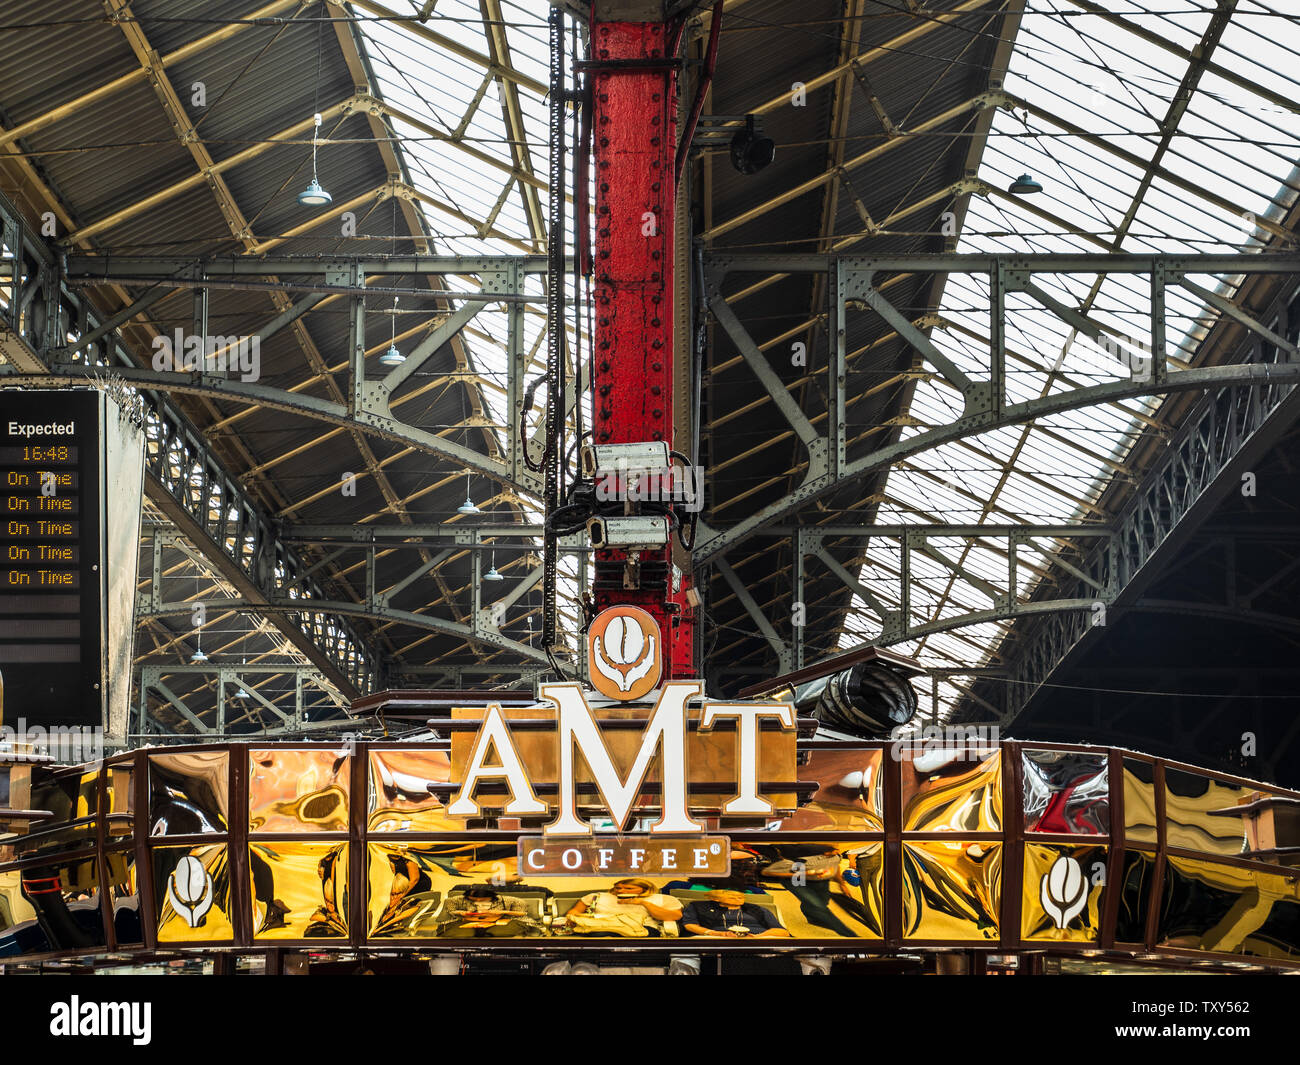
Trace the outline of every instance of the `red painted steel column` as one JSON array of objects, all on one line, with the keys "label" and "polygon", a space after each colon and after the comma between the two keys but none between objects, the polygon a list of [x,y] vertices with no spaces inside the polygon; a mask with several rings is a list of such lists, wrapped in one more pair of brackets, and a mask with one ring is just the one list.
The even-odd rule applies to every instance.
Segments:
[{"label": "red painted steel column", "polygon": [[[600,21],[602,3],[594,4],[589,71],[592,88],[593,156],[595,163],[595,342],[593,354],[594,439],[597,444],[666,441],[673,447],[673,268],[675,202],[674,163],[677,141],[677,75],[675,27],[661,22]],[[624,588],[624,551],[597,551],[595,591],[597,610],[616,604],[639,605],[657,619],[664,636],[666,677],[694,677],[694,609],[686,602],[691,575],[674,572],[671,549],[642,553],[639,588]]]}]

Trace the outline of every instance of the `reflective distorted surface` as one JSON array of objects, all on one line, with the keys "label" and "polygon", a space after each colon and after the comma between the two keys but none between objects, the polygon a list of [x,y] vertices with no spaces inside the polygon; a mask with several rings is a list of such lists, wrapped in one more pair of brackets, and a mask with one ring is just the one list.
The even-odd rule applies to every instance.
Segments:
[{"label": "reflective distorted surface", "polygon": [[1022,752],[1024,832],[1087,834],[1106,834],[1109,829],[1109,797],[1108,756],[1104,753],[1085,753],[1026,748]]},{"label": "reflective distorted surface", "polygon": [[985,941],[998,939],[1002,846],[999,842],[930,841],[903,844],[903,925],[905,938],[927,940]]},{"label": "reflective distorted surface", "polygon": [[1260,786],[1216,779],[1204,774],[1169,768],[1165,772],[1165,798],[1166,832],[1169,846],[1229,857],[1249,857],[1276,864],[1289,865],[1300,863],[1300,801]]},{"label": "reflective distorted surface", "polygon": [[133,851],[124,850],[107,853],[107,879],[114,934],[118,945],[127,946],[143,943],[144,934],[140,903],[140,890]]},{"label": "reflective distorted surface", "polygon": [[1154,784],[1154,767],[1150,761],[1125,756],[1123,760],[1123,796],[1126,842],[1154,843],[1157,838],[1157,820]]},{"label": "reflective distorted surface", "polygon": [[134,785],[134,768],[129,764],[111,766],[106,769],[104,776],[106,794],[107,830],[109,835],[118,836],[130,835],[133,831],[135,806]]},{"label": "reflective distorted surface", "polygon": [[316,843],[276,841],[252,844],[249,848],[249,870],[253,897],[254,939],[347,939],[348,933],[347,845],[343,843]]},{"label": "reflective distorted surface", "polygon": [[49,951],[84,951],[104,946],[106,941],[94,857],[88,856],[81,859],[68,859],[48,865],[0,872],[0,958]]},{"label": "reflective distorted surface", "polygon": [[881,845],[818,841],[749,844],[733,841],[731,876],[705,879],[654,877],[520,877],[514,847],[509,844],[422,843],[369,845],[368,928],[373,938],[496,939],[562,937],[628,939],[684,938],[878,938],[884,933],[881,894]]},{"label": "reflective distorted surface", "polygon": [[883,830],[883,780],[881,772],[885,751],[879,748],[868,750],[818,750],[811,752],[806,766],[800,767],[800,778],[817,782],[818,786],[811,799],[783,821],[782,828],[787,831],[844,830],[879,832]]},{"label": "reflective distorted surface", "polygon": [[151,835],[184,835],[221,833],[227,830],[229,797],[229,753],[223,750],[152,755],[148,756]]},{"label": "reflective distorted surface", "polygon": [[382,749],[369,751],[368,827],[372,832],[461,830],[464,820],[450,817],[445,812],[451,769],[449,752],[425,749]]},{"label": "reflective distorted surface", "polygon": [[1115,926],[1114,939],[1117,944],[1142,945],[1145,941],[1155,864],[1155,855],[1146,851],[1125,851],[1119,888],[1120,895]]},{"label": "reflective distorted surface", "polygon": [[82,850],[94,844],[97,830],[97,773],[63,769],[51,774],[35,773],[31,779],[29,808],[51,811],[55,817],[32,824],[27,834],[8,837],[0,848],[0,860],[58,855]]},{"label": "reflective distorted surface", "polygon": [[159,943],[192,942],[224,942],[233,939],[231,915],[231,877],[227,844],[206,844],[195,846],[158,846],[151,849],[155,890],[155,926]]},{"label": "reflective distorted surface", "polygon": [[938,831],[999,832],[1002,824],[1001,752],[997,750],[975,753],[915,752],[905,748],[901,753],[903,831]]},{"label": "reflective distorted surface", "polygon": [[249,750],[249,829],[254,832],[329,832],[346,830],[349,818],[350,772],[351,760],[345,749],[277,750]]},{"label": "reflective distorted surface", "polygon": [[[489,802],[472,821],[447,815],[453,772],[445,744],[223,745],[200,749],[153,749],[116,757],[102,768],[47,768],[31,775],[30,806],[55,811],[53,818],[0,833],[0,957],[210,946],[418,944],[451,940],[546,941],[764,940],[772,944],[852,942],[868,952],[915,945],[1185,952],[1300,965],[1300,893],[1288,867],[1300,863],[1300,796],[1129,753],[1014,743],[987,749],[983,740],[958,751],[906,744],[813,743],[795,767],[798,808],[730,819],[717,813],[729,783],[709,778],[705,805],[691,804],[702,831],[649,837],[659,785],[651,779],[624,833],[618,833],[598,792],[588,787],[579,802],[593,833],[571,842],[575,865],[565,863],[566,841],[544,835],[550,813],[506,819]],[[662,855],[709,841],[717,860],[673,865]],[[136,808],[136,785],[148,788],[148,816]],[[541,842],[539,864],[530,867],[520,855]]]},{"label": "reflective distorted surface", "polygon": [[1026,843],[1024,847],[1024,866],[1021,903],[1023,939],[1053,942],[1098,942],[1100,937],[1100,918],[1106,879],[1107,848],[1103,846],[1084,846]]},{"label": "reflective distorted surface", "polygon": [[1254,955],[1269,958],[1294,958],[1300,955],[1300,887],[1295,878],[1232,865],[1170,856],[1158,929],[1158,945],[1234,954]]}]

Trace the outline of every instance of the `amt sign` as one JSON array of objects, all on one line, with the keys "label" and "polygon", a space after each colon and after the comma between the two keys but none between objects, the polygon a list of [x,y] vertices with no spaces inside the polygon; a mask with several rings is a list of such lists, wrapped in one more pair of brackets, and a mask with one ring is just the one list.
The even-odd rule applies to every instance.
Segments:
[{"label": "amt sign", "polygon": [[[582,757],[609,818],[623,831],[657,755],[661,782],[661,814],[649,830],[653,833],[702,832],[704,827],[690,815],[690,785],[694,782],[688,761],[688,746],[699,747],[722,722],[735,729],[735,738],[721,763],[702,768],[695,778],[734,780],[737,792],[719,805],[722,816],[759,817],[774,813],[774,804],[760,792],[761,725],[768,720],[787,738],[774,759],[780,763],[775,779],[794,781],[796,720],[793,705],[778,703],[703,703],[695,730],[691,730],[687,702],[703,693],[702,681],[666,682],[642,731],[626,774],[620,772],[603,731],[580,685],[569,682],[543,685],[540,698],[554,705],[556,746],[542,752],[536,729],[517,737],[500,705],[488,705],[468,753],[453,742],[453,778],[463,781],[446,810],[457,817],[481,817],[476,789],[485,782],[502,782],[509,794],[502,813],[514,817],[537,817],[549,814],[553,807],[539,797],[526,762],[545,763],[555,771],[546,775],[558,785],[553,819],[542,828],[546,836],[590,836],[593,827],[578,815],[578,755]],[[548,706],[515,713],[548,713]],[[521,756],[520,743],[527,745],[528,757]]]}]

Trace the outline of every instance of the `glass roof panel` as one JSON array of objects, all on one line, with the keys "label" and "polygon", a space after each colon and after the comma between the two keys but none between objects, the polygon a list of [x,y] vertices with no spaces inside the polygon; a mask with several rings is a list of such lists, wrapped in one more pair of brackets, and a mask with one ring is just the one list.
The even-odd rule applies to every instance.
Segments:
[{"label": "glass roof panel", "polygon": [[[1217,6],[1207,0],[1112,0],[1109,19],[1051,0],[1029,0],[1003,85],[1029,108],[997,111],[978,173],[993,191],[972,198],[957,251],[1016,253],[1114,250],[1179,254],[1258,249],[1298,190],[1300,27],[1261,0],[1241,0],[1183,111],[1172,106]],[[1135,478],[1121,463],[1158,402],[1142,399],[1066,412],[932,449],[897,463],[889,473],[877,522],[1091,523],[1103,517],[1095,504],[1114,477]],[[1091,341],[1022,293],[1008,296],[1006,388],[1012,403],[1079,385],[1126,378],[1130,371],[1111,346]],[[1145,277],[1035,276],[1037,284],[1070,307],[1082,310],[1135,355],[1146,351],[1150,294]],[[952,275],[947,283],[932,341],[967,373],[987,373],[987,279]],[[988,595],[969,579],[912,553],[911,624],[932,624],[989,606]],[[1007,623],[978,623],[895,646],[932,667],[959,669],[994,665]],[[1184,292],[1171,289],[1166,303],[1170,359],[1188,361],[1217,315]],[[902,431],[905,439],[960,413],[960,395],[944,381],[932,376],[917,383],[909,413],[922,424]],[[899,607],[897,542],[873,540],[859,578],[890,610]],[[949,544],[945,554],[974,577],[1006,588],[1005,554],[978,544]],[[881,628],[869,606],[856,596],[844,624],[841,648],[872,638]],[[1015,593],[1022,601],[1032,593],[1049,560],[1020,558]],[[943,720],[966,693],[960,676],[938,682],[937,715]],[[1001,192],[1026,172],[1044,185],[1042,194],[1021,198]],[[1213,277],[1200,282],[1230,296],[1241,279]],[[1144,38],[1156,34],[1168,48]]]}]

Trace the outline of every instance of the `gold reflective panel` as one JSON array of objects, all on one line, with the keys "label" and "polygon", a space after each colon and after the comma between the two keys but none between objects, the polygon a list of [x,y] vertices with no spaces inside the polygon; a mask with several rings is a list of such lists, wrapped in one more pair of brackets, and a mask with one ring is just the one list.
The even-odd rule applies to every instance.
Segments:
[{"label": "gold reflective panel", "polygon": [[153,870],[157,937],[159,943],[220,942],[232,940],[230,875],[227,844],[216,843],[193,846],[159,846],[150,848]]},{"label": "gold reflective panel", "polygon": [[369,751],[368,800],[368,829],[373,832],[416,831],[460,831],[464,825],[464,819],[448,817],[445,812],[447,785],[451,778],[450,756],[448,751],[424,749],[382,749]]},{"label": "gold reflective panel", "polygon": [[252,886],[254,937],[259,940],[279,939],[344,938],[348,937],[347,843],[314,843],[277,841],[253,844],[249,846],[250,876]]},{"label": "gold reflective panel", "polygon": [[824,840],[773,844],[734,841],[730,877],[520,876],[515,845],[422,842],[369,844],[368,934],[371,938],[524,939],[551,937],[638,939],[692,937],[754,938],[873,939],[883,935],[881,876],[883,844]]},{"label": "gold reflective panel", "polygon": [[117,851],[106,854],[107,882],[113,917],[113,924],[117,941],[120,946],[141,943],[143,939],[143,929],[141,920],[139,887],[133,851]]},{"label": "gold reflective panel", "polygon": [[110,766],[107,770],[106,786],[107,796],[107,830],[110,836],[130,835],[133,829],[134,811],[134,779],[133,768],[129,763]]},{"label": "gold reflective panel", "polygon": [[1282,959],[1300,958],[1300,883],[1293,877],[1206,861],[1172,856],[1168,857],[1157,944],[1163,946]]},{"label": "gold reflective panel", "polygon": [[249,751],[249,788],[250,832],[322,832],[345,831],[349,824],[350,760],[346,748],[305,750],[267,749]]},{"label": "gold reflective panel", "polygon": [[157,836],[225,833],[228,825],[229,755],[225,750],[152,754],[148,755],[150,803],[150,835]]},{"label": "gold reflective panel", "polygon": [[1157,839],[1155,798],[1153,778],[1154,767],[1152,763],[1139,759],[1124,757],[1123,762],[1123,782],[1125,837],[1127,842],[1155,843]]},{"label": "gold reflective panel", "polygon": [[106,941],[94,857],[86,857],[47,865],[0,872],[0,960],[9,956],[57,951],[87,951],[105,946]]},{"label": "gold reflective panel", "polygon": [[1024,832],[1088,834],[1106,834],[1109,830],[1109,800],[1108,755],[1104,753],[1087,753],[1025,748],[1021,751]]},{"label": "gold reflective panel", "polygon": [[1028,843],[1024,844],[1022,906],[1022,939],[1055,942],[1098,942],[1100,933],[1100,919],[1106,872],[1107,848],[1100,845],[1082,846]]},{"label": "gold reflective panel", "polygon": [[439,844],[382,844],[373,842],[368,845],[369,874],[367,935],[373,938],[394,938],[407,937],[434,938],[445,892],[433,888],[441,849]]},{"label": "gold reflective panel", "polygon": [[82,773],[79,778],[76,811],[74,817],[79,818],[98,818],[98,798],[97,794],[99,774],[96,770]]},{"label": "gold reflective panel", "polygon": [[1001,842],[929,841],[903,843],[903,914],[904,936],[911,939],[977,941],[996,940],[999,936],[998,916],[1001,900]]},{"label": "gold reflective panel", "polygon": [[1001,755],[999,750],[986,751],[913,749],[905,747],[900,750],[904,831],[937,831],[996,832],[1001,830],[1002,818]]},{"label": "gold reflective panel", "polygon": [[781,831],[853,830],[865,832],[883,832],[883,783],[881,770],[885,751],[879,748],[856,750],[815,750],[810,753],[808,764],[798,767],[799,780],[817,782],[819,787],[808,802],[782,821]]},{"label": "gold reflective panel", "polygon": [[[22,858],[78,850],[93,844],[96,837],[94,795],[93,790],[96,774],[85,774],[36,766],[31,776],[29,808],[52,811],[54,817],[29,825],[29,834],[7,840],[6,852],[11,845],[13,856]],[[88,818],[83,824],[69,823]],[[85,793],[89,789],[89,801]]]},{"label": "gold reflective panel", "polygon": [[858,888],[865,913],[858,916],[868,930],[869,938],[883,938],[885,931],[883,871],[884,861],[884,842],[864,844],[861,848],[846,847],[847,856],[853,857],[857,877],[855,882],[847,872],[847,876]]},{"label": "gold reflective panel", "polygon": [[1263,852],[1264,860],[1272,860],[1272,853],[1278,846],[1278,827],[1283,827],[1283,838],[1288,838],[1287,826],[1292,818],[1293,805],[1285,800],[1279,801],[1261,790],[1218,780],[1211,777],[1168,768],[1165,772],[1167,845],[1224,856],[1246,856]]},{"label": "gold reflective panel", "polygon": [[799,938],[877,938],[883,934],[881,906],[883,843],[784,840],[778,843],[752,843],[747,839],[732,839],[731,872],[727,878],[691,882],[692,889],[697,890],[717,884],[774,896],[784,926]]},{"label": "gold reflective panel", "polygon": [[1154,855],[1145,851],[1124,851],[1114,942],[1118,944],[1144,944],[1147,920],[1150,909],[1150,903],[1155,863]]},{"label": "gold reflective panel", "polygon": [[35,911],[23,895],[21,889],[21,873],[17,870],[0,870],[0,958],[17,955],[24,952],[20,927],[34,922]]}]

